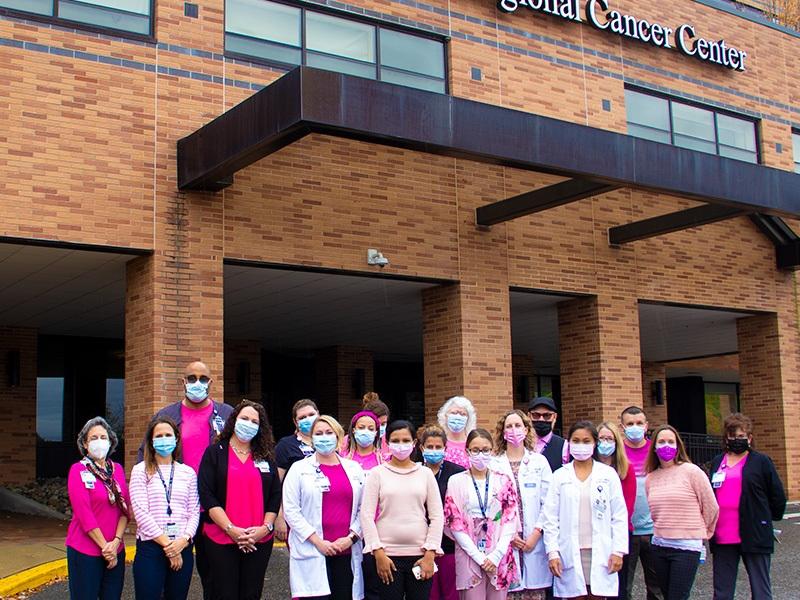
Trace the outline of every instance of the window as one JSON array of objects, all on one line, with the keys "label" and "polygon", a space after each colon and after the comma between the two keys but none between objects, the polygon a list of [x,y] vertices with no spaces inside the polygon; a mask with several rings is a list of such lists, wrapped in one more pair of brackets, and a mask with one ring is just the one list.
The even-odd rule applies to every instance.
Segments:
[{"label": "window", "polygon": [[116,433],[121,441],[124,433],[124,384],[125,380],[121,378],[106,378],[106,412],[105,417],[110,426]]},{"label": "window", "polygon": [[794,169],[795,173],[800,173],[800,133],[796,132],[792,132],[792,137],[793,151]]},{"label": "window", "polygon": [[758,162],[755,122],[705,108],[627,89],[625,90],[628,130],[630,135],[698,151],[754,163]]},{"label": "window", "polygon": [[82,23],[105,29],[112,29],[150,36],[151,30],[151,8],[152,0],[0,0],[0,8],[7,8],[49,17],[54,17],[69,21]]},{"label": "window", "polygon": [[55,442],[63,441],[64,386],[64,377],[38,377],[37,382],[36,417],[37,421],[37,435],[42,441]]},{"label": "window", "polygon": [[386,28],[360,20],[350,19],[265,0],[226,0],[225,51],[269,61],[290,65],[305,65],[442,93],[445,92],[444,44],[436,40]]}]

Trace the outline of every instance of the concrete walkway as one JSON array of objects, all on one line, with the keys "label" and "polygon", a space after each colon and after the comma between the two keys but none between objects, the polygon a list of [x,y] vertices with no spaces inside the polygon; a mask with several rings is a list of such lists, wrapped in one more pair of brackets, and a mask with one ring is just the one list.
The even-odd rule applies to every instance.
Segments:
[{"label": "concrete walkway", "polygon": [[64,541],[69,522],[5,512],[0,512],[0,579],[32,567],[55,560],[64,559],[66,555]]}]

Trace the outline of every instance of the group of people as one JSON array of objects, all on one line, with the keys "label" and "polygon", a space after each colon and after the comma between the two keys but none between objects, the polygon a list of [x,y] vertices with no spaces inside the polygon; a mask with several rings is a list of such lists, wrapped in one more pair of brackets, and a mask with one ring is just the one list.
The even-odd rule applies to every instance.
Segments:
[{"label": "group of people", "polygon": [[263,405],[243,399],[235,408],[210,399],[211,373],[199,361],[186,367],[183,400],[161,410],[151,419],[128,483],[123,468],[108,458],[118,442],[115,433],[100,416],[87,422],[78,437],[82,459],[70,469],[68,487],[73,513],[66,540],[71,598],[112,600],[122,596],[125,556],[124,533],[131,519],[136,521],[136,553],[132,570],[137,599],[186,599],[195,562],[206,600],[255,600],[261,597],[274,540],[287,541],[292,598],[344,600],[456,600],[542,600],[552,598],[629,598],[638,561],[643,567],[648,599],[688,599],[708,541],[713,553],[714,600],[732,600],[739,561],[744,560],[754,598],[772,599],[769,570],[773,544],[772,520],[781,520],[786,502],[783,486],[769,457],[753,450],[752,421],[738,412],[725,420],[725,451],[712,462],[710,476],[690,461],[679,433],[670,425],[659,425],[648,439],[649,424],[642,408],[631,406],[622,412],[620,423],[577,421],[564,439],[552,431],[559,415],[551,398],[532,399],[527,411],[510,410],[499,418],[493,431],[478,427],[475,406],[462,395],[447,400],[438,412],[438,423],[417,428],[407,420],[390,420],[389,408],[372,392],[345,428],[306,398],[295,403],[292,413],[296,431],[275,444]]}]

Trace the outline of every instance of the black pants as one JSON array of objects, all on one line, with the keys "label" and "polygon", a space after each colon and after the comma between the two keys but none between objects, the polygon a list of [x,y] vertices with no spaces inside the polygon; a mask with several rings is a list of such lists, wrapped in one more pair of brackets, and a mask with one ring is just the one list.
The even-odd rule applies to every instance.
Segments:
[{"label": "black pants", "polygon": [[201,522],[196,536],[194,540],[195,558],[195,563],[203,591],[203,600],[210,600],[211,596],[210,575],[210,567],[206,553],[206,545],[209,539],[201,533],[203,525],[202,516],[201,514]]},{"label": "black pants", "polygon": [[136,553],[133,565],[134,587],[137,600],[147,600],[158,598],[165,600],[186,600],[190,587],[194,562],[191,545],[187,546],[181,553],[183,565],[179,571],[173,571],[162,547],[154,541],[144,541],[138,540],[136,546]]},{"label": "black pants", "polygon": [[103,557],[84,554],[70,547],[67,547],[67,564],[70,596],[70,600],[120,600],[123,589],[125,570],[125,554],[124,547],[118,555],[117,564],[113,569],[107,569],[108,564]]},{"label": "black pants", "polygon": [[689,600],[695,577],[699,566],[700,552],[668,548],[654,545],[651,550],[654,560],[654,565],[660,588],[664,595],[665,600]]},{"label": "black pants", "polygon": [[626,598],[633,598],[632,591],[637,563],[641,561],[647,594],[646,600],[664,600],[664,596],[661,591],[658,578],[654,567],[651,542],[652,535],[639,535],[629,534],[629,553],[624,559],[623,569],[627,569],[626,576]]},{"label": "black pants", "polygon": [[713,570],[714,600],[734,600],[736,583],[740,556],[743,560],[750,584],[751,596],[754,600],[773,600],[770,577],[771,554],[741,553],[741,544],[723,544],[713,546]]},{"label": "black pants", "polygon": [[330,557],[326,557],[327,580],[331,591],[331,595],[323,596],[311,597],[304,600],[352,600],[353,596],[352,588],[353,580],[353,575],[351,561],[351,554]]},{"label": "black pants", "polygon": [[376,588],[378,592],[377,599],[382,600],[428,600],[431,590],[432,580],[417,580],[412,571],[413,565],[423,556],[405,557],[390,557],[397,569],[393,574],[393,582],[387,585],[379,580],[377,574],[376,562],[372,554],[365,554],[363,560],[363,570],[366,585],[367,577],[374,578],[378,580]]},{"label": "black pants", "polygon": [[206,537],[205,541],[205,548],[210,568],[210,600],[260,600],[263,588],[265,574],[271,554],[273,544],[273,540],[263,543],[256,544],[256,551],[249,553],[243,553],[236,544],[217,544]]}]

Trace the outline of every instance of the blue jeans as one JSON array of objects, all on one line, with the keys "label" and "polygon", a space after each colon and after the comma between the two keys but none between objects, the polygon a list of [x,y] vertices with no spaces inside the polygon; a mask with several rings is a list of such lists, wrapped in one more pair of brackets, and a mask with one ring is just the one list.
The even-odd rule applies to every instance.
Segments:
[{"label": "blue jeans", "polygon": [[125,568],[125,556],[124,547],[118,555],[117,565],[112,569],[107,568],[108,564],[102,556],[94,556],[81,553],[71,547],[67,547],[67,562],[70,596],[71,600],[120,600],[123,588]]},{"label": "blue jeans", "polygon": [[133,564],[133,573],[136,599],[145,600],[159,599],[168,600],[183,600],[187,598],[191,581],[194,561],[191,544],[182,551],[183,565],[179,571],[172,570],[169,565],[169,560],[164,553],[163,548],[157,542],[137,540],[137,549]]}]

